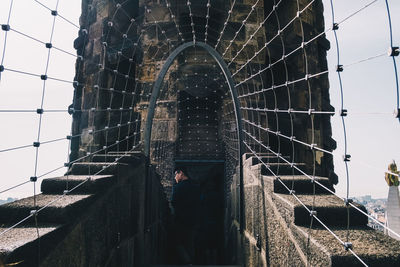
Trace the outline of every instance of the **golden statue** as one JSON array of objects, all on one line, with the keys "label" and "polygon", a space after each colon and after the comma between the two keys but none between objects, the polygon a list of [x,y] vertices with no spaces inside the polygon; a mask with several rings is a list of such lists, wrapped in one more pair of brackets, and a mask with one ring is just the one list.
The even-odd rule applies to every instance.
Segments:
[{"label": "golden statue", "polygon": [[391,186],[399,186],[399,173],[400,173],[397,169],[397,166],[394,160],[393,161],[393,162],[389,164],[388,168],[388,172],[385,173],[385,179],[388,185]]}]

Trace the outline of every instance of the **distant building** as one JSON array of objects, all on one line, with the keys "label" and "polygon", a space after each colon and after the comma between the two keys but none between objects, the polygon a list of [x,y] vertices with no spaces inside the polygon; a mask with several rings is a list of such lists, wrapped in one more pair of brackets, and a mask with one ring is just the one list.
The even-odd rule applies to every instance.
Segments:
[{"label": "distant building", "polygon": [[0,205],[15,201],[16,200],[18,199],[9,197],[5,200],[0,199]]},{"label": "distant building", "polygon": [[[380,231],[384,231],[384,227],[383,226],[381,226],[386,224],[385,212],[385,208],[378,201],[371,199],[371,201],[368,206],[367,209],[368,212],[375,220],[369,218],[368,221],[368,226],[369,226],[374,229]],[[376,219],[379,223],[375,222]]]},{"label": "distant building", "polygon": [[384,232],[384,227],[382,226],[386,224],[385,212],[386,210],[386,198],[382,199],[375,199],[370,195],[366,195],[364,196],[360,196],[352,198],[356,201],[356,202],[361,204],[364,205],[367,210],[368,214],[373,218],[368,218],[368,226],[376,230]]},{"label": "distant building", "polygon": [[371,219],[369,219],[368,225],[372,228],[379,231],[384,231],[384,227],[381,225],[382,224],[383,224],[384,226],[386,223],[385,213],[383,212],[379,213],[371,213],[371,214],[375,219],[381,223],[379,224],[375,221]]}]

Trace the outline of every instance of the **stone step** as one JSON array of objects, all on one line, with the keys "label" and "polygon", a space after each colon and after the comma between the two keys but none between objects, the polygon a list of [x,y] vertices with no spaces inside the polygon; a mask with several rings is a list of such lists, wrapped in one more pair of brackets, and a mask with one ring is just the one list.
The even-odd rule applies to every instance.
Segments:
[{"label": "stone step", "polygon": [[120,157],[124,156],[127,157],[131,156],[130,157],[140,158],[144,158],[144,156],[142,152],[138,151],[110,151],[106,153],[109,155],[119,155]]},{"label": "stone step", "polygon": [[92,156],[91,162],[107,162],[109,163],[114,162],[127,164],[131,164],[135,165],[140,162],[140,158],[130,154],[126,154],[121,152],[109,152],[111,153],[103,154],[97,154]]},{"label": "stone step", "polygon": [[[285,175],[299,175],[303,174],[289,164],[285,163],[269,163],[269,170],[263,163],[259,163],[252,166],[251,165],[251,169],[256,170],[258,169],[261,170],[261,175],[269,176],[274,175],[280,176]],[[295,163],[294,166],[295,166],[301,170],[305,167],[305,163]]]},{"label": "stone step", "polygon": [[[396,266],[400,266],[400,243],[394,239],[387,236],[380,232],[366,226],[362,227],[354,227],[348,231],[343,227],[329,227],[343,242],[347,242],[347,234],[349,234],[348,239],[352,244],[352,250],[369,266],[379,267]],[[346,251],[341,243],[329,232],[325,228],[311,229],[310,231],[309,227],[293,226],[294,236],[303,251],[310,251],[309,261],[311,266],[363,266],[350,251]],[[325,259],[320,257],[322,251],[327,255]],[[311,242],[308,241],[308,237],[310,237]],[[324,259],[326,263],[323,263]]]},{"label": "stone step", "polygon": [[47,194],[63,194],[64,190],[73,188],[77,186],[82,183],[84,183],[78,187],[69,194],[95,193],[106,190],[113,184],[116,182],[116,177],[112,175],[96,175],[90,176],[90,180],[87,175],[68,175],[64,176],[44,179],[41,184],[41,189],[42,193]]},{"label": "stone step", "polygon": [[118,170],[122,168],[126,168],[130,165],[123,163],[113,163],[91,162],[83,162],[81,163],[74,163],[71,167],[66,174],[67,175],[98,175],[111,175],[118,174]]},{"label": "stone step", "polygon": [[[315,195],[314,210],[317,212],[316,216],[325,224],[329,226],[336,226],[338,227],[347,225],[347,208],[344,201],[333,195]],[[274,200],[281,202],[278,204],[282,209],[281,214],[285,214],[288,210],[293,216],[292,220],[294,224],[302,226],[309,226],[311,221],[311,217],[309,212],[304,207],[295,197],[291,195],[274,193]],[[352,207],[349,208],[350,222],[350,226],[366,226],[368,222],[368,218]],[[314,197],[313,195],[304,195],[296,194],[297,198],[306,206],[311,210]],[[366,212],[365,206],[355,203],[358,208]],[[313,219],[313,225],[316,226],[320,225],[316,219]]]},{"label": "stone step", "polygon": [[[59,240],[64,234],[63,228],[58,225],[38,225],[38,229],[33,225],[26,225],[28,226],[17,227],[10,230],[0,236],[0,257],[2,265],[0,266],[10,266],[14,265],[23,267],[38,266],[38,248],[40,248],[40,257],[43,259],[54,247],[54,240]],[[0,233],[9,229],[3,225],[0,229]],[[40,239],[40,246],[37,238],[39,233]]]},{"label": "stone step", "polygon": [[[2,205],[0,207],[0,224],[11,224],[16,223],[24,219],[30,215],[32,210],[39,210],[44,207],[46,207],[37,214],[38,222],[53,223],[65,223],[74,220],[78,214],[79,214],[91,203],[94,198],[93,195],[88,194],[84,195],[56,195],[40,194],[36,196],[36,205],[35,205],[33,196]],[[34,223],[34,215],[32,217],[26,220],[25,223]]]},{"label": "stone step", "polygon": [[[271,171],[275,174],[280,176],[283,175],[293,175],[291,174],[298,175],[302,173],[289,164],[279,162],[281,163],[269,163],[269,170],[263,163],[261,169],[261,174],[263,175],[267,175],[267,174],[271,175]],[[294,167],[295,166],[301,170],[303,170],[306,164],[302,163],[294,163]]]},{"label": "stone step", "polygon": [[[310,178],[306,176],[302,175],[285,175],[280,177],[280,181],[273,176],[265,177],[274,180],[273,184],[274,192],[284,194],[289,194],[289,192],[284,185],[285,185],[291,190],[295,190],[296,194],[313,194],[313,184]],[[316,176],[315,180],[329,189],[334,191],[334,189],[328,178],[324,177],[320,177]],[[315,194],[331,194],[326,189],[315,183]]]},{"label": "stone step", "polygon": [[290,161],[290,157],[288,156],[284,156],[278,157],[275,155],[261,155],[257,157],[256,156],[250,157],[247,159],[251,165],[255,165],[263,162],[266,163],[285,163],[287,162],[282,159],[283,158],[288,161]]},{"label": "stone step", "polygon": [[[257,153],[258,156],[276,156],[275,154],[271,153]],[[244,153],[245,157],[246,160],[250,158],[250,157],[254,157],[256,156],[252,153]]]}]

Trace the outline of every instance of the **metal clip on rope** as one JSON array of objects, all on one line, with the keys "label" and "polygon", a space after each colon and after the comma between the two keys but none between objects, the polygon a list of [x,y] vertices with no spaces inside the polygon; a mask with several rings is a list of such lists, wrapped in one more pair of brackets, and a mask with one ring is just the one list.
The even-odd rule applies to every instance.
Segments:
[{"label": "metal clip on rope", "polygon": [[353,246],[351,242],[344,242],[343,245],[346,251],[350,250],[348,249],[353,249]]},{"label": "metal clip on rope", "polygon": [[10,29],[10,25],[6,24],[2,24],[1,27],[2,30],[5,31],[9,31]]},{"label": "metal clip on rope", "polygon": [[343,161],[348,162],[350,161],[351,155],[347,154],[346,153],[343,157]]},{"label": "metal clip on rope", "polygon": [[310,216],[313,217],[313,216],[317,216],[317,211],[315,210],[311,210],[310,212]]},{"label": "metal clip on rope", "polygon": [[395,56],[399,56],[400,52],[400,51],[399,47],[390,47],[388,51],[388,56],[395,57]]}]

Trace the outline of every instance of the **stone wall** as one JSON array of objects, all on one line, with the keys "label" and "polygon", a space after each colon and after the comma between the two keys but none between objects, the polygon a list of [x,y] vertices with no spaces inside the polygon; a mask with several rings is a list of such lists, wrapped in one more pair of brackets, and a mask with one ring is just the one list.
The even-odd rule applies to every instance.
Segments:
[{"label": "stone wall", "polygon": [[[232,252],[228,257],[230,263],[241,263],[245,266],[363,266],[348,250],[347,252],[343,246],[331,233],[315,220],[311,220],[310,214],[299,201],[303,202],[310,210],[313,205],[317,217],[344,242],[348,239],[353,245],[353,250],[368,266],[397,266],[400,262],[400,242],[372,229],[367,226],[367,217],[362,215],[353,208],[347,209],[343,200],[331,195],[321,188],[316,187],[315,203],[313,204],[313,187],[308,178],[303,176],[283,175],[279,180],[272,176],[268,176],[257,158],[249,154],[243,156],[243,165],[245,207],[243,217],[243,231],[240,231],[240,224],[239,191],[237,186],[239,182],[239,177],[236,173],[232,186],[231,207],[232,228],[226,230],[227,238],[226,247]],[[328,188],[333,186],[327,177],[315,177],[319,182]],[[290,194],[283,184],[295,190],[296,197]],[[350,216],[350,223],[347,231],[347,216]],[[360,209],[366,211],[361,205],[355,204]]]},{"label": "stone wall", "polygon": [[160,183],[160,178],[152,168],[147,169],[146,159],[142,155],[140,161],[136,160],[135,165],[119,173],[116,184],[97,196],[96,200],[92,205],[85,207],[85,211],[82,216],[77,216],[71,225],[66,225],[68,234],[61,240],[52,240],[56,245],[39,266],[145,266],[165,262],[168,257],[167,232],[169,217],[169,209],[167,200]]},{"label": "stone wall", "polygon": [[[137,40],[137,25],[130,21],[129,16],[135,17],[138,12],[138,1],[131,1],[124,6],[129,15],[122,15],[113,1],[105,0],[83,0],[80,21],[79,37],[75,40],[74,45],[78,55],[75,78],[73,104],[69,107],[73,117],[71,151],[71,161],[99,150],[105,146],[110,146],[107,151],[130,150],[133,145],[137,145],[140,134],[137,124],[140,124],[140,114],[136,112],[132,108],[137,101],[137,85],[135,79],[136,60],[139,54],[135,40]],[[111,146],[127,136],[131,137],[115,146]],[[119,12],[119,16],[112,17]]]},{"label": "stone wall", "polygon": [[[323,33],[325,28],[323,13],[324,9],[322,1],[315,1],[310,5],[308,0],[304,0],[296,2],[281,2],[273,9],[275,1],[265,1],[264,15],[273,17],[266,21],[265,28],[266,41],[271,44],[267,47],[266,64],[274,64],[266,73],[264,83],[266,88],[276,88],[264,94],[265,103],[257,103],[258,107],[264,105],[270,109],[307,111],[311,110],[320,111],[334,111],[334,108],[330,105],[328,73],[318,75],[327,69],[326,51],[330,48],[330,44]],[[278,131],[289,137],[293,135],[296,139],[309,144],[313,143],[328,151],[333,151],[336,147],[336,143],[332,138],[332,133],[329,115],[316,114],[312,115],[299,113],[293,114],[277,114],[269,113],[265,119],[267,121],[266,125],[273,131]],[[315,150],[295,142],[291,142],[284,138],[278,138],[272,134],[268,138],[270,146],[276,151],[280,150],[283,155],[290,156],[290,161],[298,163],[305,163],[304,171],[311,174],[314,170],[314,163],[316,175],[328,176],[335,185],[339,180],[334,172],[332,155]],[[313,78],[304,79],[305,75],[317,75]],[[301,80],[290,85],[284,83],[290,82]]]}]

